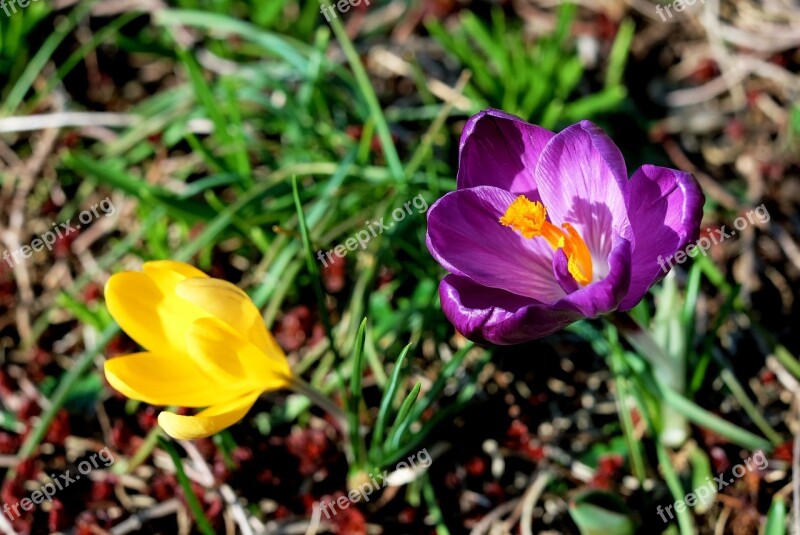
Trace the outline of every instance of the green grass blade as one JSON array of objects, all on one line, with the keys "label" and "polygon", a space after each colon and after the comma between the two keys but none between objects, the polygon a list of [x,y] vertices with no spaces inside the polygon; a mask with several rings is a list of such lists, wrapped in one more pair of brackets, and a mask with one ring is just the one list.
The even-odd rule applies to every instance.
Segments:
[{"label": "green grass blade", "polygon": [[0,108],[0,116],[6,116],[14,112],[23,100],[36,79],[43,70],[48,61],[61,43],[88,14],[96,0],[89,0],[79,4],[73,11],[59,23],[54,32],[50,34],[41,47],[29,62],[26,68],[14,85]]},{"label": "green grass blade", "polygon": [[191,485],[191,482],[186,474],[180,457],[175,449],[169,441],[159,436],[158,441],[160,445],[169,455],[175,467],[177,479],[184,492],[184,496],[200,531],[205,535],[215,535],[216,532],[208,519]]},{"label": "green grass blade", "polygon": [[164,26],[189,26],[211,31],[218,35],[235,34],[255,44],[284,61],[299,73],[308,72],[308,56],[314,48],[303,42],[263,30],[249,23],[218,14],[199,11],[174,9],[158,11],[154,18],[155,23]]},{"label": "green grass blade", "polygon": [[422,413],[426,407],[430,406],[441,393],[444,389],[448,381],[460,368],[469,351],[474,347],[474,343],[470,342],[454,354],[452,359],[446,364],[438,376],[431,388],[423,397],[420,404],[416,405],[412,415],[413,420],[415,421],[422,417]]},{"label": "green grass blade", "polygon": [[786,524],[787,514],[785,501],[782,496],[775,495],[767,515],[767,522],[764,531],[764,535],[786,535]]},{"label": "green grass blade", "polygon": [[423,475],[422,488],[422,493],[428,506],[428,509],[431,521],[435,526],[436,535],[450,535],[444,519],[444,515],[437,501],[434,488],[427,474]]},{"label": "green grass blade", "polygon": [[364,318],[359,327],[356,337],[350,383],[350,394],[348,400],[348,412],[350,437],[354,455],[357,466],[363,466],[365,459],[365,448],[362,436],[360,430],[360,408],[363,400],[362,385],[365,361],[364,356],[364,348],[366,336],[366,331],[367,319]]},{"label": "green grass blade", "polygon": [[421,389],[421,383],[418,382],[403,402],[390,432],[387,441],[387,450],[393,450],[398,448],[410,421],[409,417],[411,409],[414,405]]},{"label": "green grass blade", "polygon": [[133,176],[124,171],[122,162],[114,161],[97,161],[78,153],[67,153],[63,159],[63,163],[69,167],[82,174],[95,177],[99,182],[138,198],[140,202],[163,206],[168,213],[175,217],[185,221],[194,222],[199,220],[210,221],[217,213],[207,205],[190,199],[183,198],[159,187],[149,184],[143,180]]},{"label": "green grass blade", "polygon": [[721,418],[698,405],[684,396],[669,388],[657,386],[653,380],[651,387],[657,389],[663,400],[678,412],[696,424],[707,428],[727,438],[736,444],[754,451],[760,449],[771,452],[772,447],[769,441]]},{"label": "green grass blade", "polygon": [[[684,500],[686,494],[680,482],[678,475],[675,471],[671,460],[665,447],[657,440],[656,445],[659,464],[666,483],[676,503]],[[685,507],[680,509],[675,508],[678,519],[678,523],[681,535],[694,535],[695,531],[694,523],[691,514],[691,510]]]},{"label": "green grass blade", "polygon": [[305,215],[303,211],[299,195],[297,179],[296,176],[292,178],[292,185],[293,197],[297,213],[299,230],[301,235],[306,258],[306,262],[319,305],[320,316],[328,338],[331,349],[335,356],[337,361],[341,360],[338,354],[336,347],[326,303],[325,296],[321,281],[318,267],[314,256]]},{"label": "green grass blade", "polygon": [[620,25],[610,53],[609,63],[606,74],[605,87],[608,88],[622,84],[625,68],[635,31],[635,24],[632,19],[626,18]]},{"label": "green grass blade", "polygon": [[[331,19],[330,23],[336,37],[354,73],[357,85],[366,103],[376,128],[386,161],[393,178],[398,182],[403,180],[405,176],[403,168],[382,109],[365,69],[353,44],[341,23],[339,17]],[[324,0],[319,0],[321,5],[326,5]]]},{"label": "green grass blade", "polygon": [[382,444],[384,436],[386,424],[391,407],[399,387],[400,379],[401,378],[406,357],[412,345],[408,344],[402,351],[397,360],[383,395],[379,409],[370,449],[370,460],[378,465],[376,458],[379,449]]},{"label": "green grass blade", "polygon": [[44,88],[36,93],[34,97],[28,100],[25,107],[28,111],[36,108],[43,98],[47,96],[67,75],[76,66],[80,64],[90,52],[97,48],[101,44],[110,36],[115,34],[123,27],[135,19],[143,15],[143,13],[137,12],[129,12],[115,19],[92,35],[90,39],[84,43],[67,58],[58,68],[54,76],[50,78]]}]

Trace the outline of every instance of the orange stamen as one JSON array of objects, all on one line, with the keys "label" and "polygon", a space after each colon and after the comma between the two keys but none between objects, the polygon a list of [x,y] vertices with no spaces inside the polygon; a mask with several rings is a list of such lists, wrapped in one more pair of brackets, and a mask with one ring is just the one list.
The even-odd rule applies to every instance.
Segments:
[{"label": "orange stamen", "polygon": [[578,283],[584,286],[591,282],[593,275],[592,257],[585,242],[573,227],[568,223],[561,224],[565,232],[546,220],[547,211],[542,203],[529,201],[524,195],[519,195],[508,208],[499,221],[503,225],[509,227],[518,232],[527,239],[542,237],[546,240],[553,250],[562,248],[568,260],[568,271]]}]

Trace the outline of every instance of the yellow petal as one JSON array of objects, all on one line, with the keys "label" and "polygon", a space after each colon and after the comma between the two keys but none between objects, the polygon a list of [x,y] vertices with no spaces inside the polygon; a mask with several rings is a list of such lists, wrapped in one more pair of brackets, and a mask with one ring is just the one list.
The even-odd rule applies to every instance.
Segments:
[{"label": "yellow petal", "polygon": [[219,318],[228,324],[237,332],[268,354],[278,353],[282,354],[280,347],[265,327],[262,316],[248,295],[242,290],[230,282],[219,279],[207,278],[203,279],[193,278],[180,282],[176,290],[178,295],[206,312],[211,316]]},{"label": "yellow petal", "polygon": [[152,261],[144,263],[143,270],[148,274],[160,272],[172,272],[180,275],[182,279],[187,278],[209,278],[207,274],[191,265],[186,263],[169,260],[161,260],[159,261]]},{"label": "yellow petal", "polygon": [[198,367],[186,359],[151,353],[138,353],[108,359],[104,364],[106,378],[113,388],[130,398],[155,405],[175,405],[189,407],[205,407],[225,402],[241,396],[243,389],[237,389],[237,385],[228,385],[213,380],[201,372]]},{"label": "yellow petal", "polygon": [[221,404],[210,407],[193,416],[183,416],[168,412],[161,412],[158,417],[159,424],[169,436],[179,440],[191,440],[210,436],[235,423],[243,418],[258,398],[261,392],[251,392],[237,399]]},{"label": "yellow petal", "polygon": [[193,323],[187,336],[187,346],[193,358],[207,373],[228,381],[237,382],[248,387],[262,390],[271,390],[284,387],[290,382],[291,372],[284,352],[267,354],[233,329],[229,324],[218,318],[210,317],[199,319]]},{"label": "yellow petal", "polygon": [[192,321],[200,317],[201,312],[192,305],[175,296],[165,295],[148,275],[138,272],[124,272],[113,275],[106,284],[105,297],[108,310],[123,330],[140,345],[148,350],[167,355],[186,355],[185,344],[185,333]]}]

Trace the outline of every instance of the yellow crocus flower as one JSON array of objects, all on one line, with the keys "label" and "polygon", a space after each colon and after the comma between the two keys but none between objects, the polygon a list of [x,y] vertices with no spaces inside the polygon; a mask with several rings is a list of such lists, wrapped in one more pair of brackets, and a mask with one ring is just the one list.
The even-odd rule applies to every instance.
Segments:
[{"label": "yellow crocus flower", "polygon": [[106,377],[114,388],[128,397],[154,405],[205,408],[194,416],[184,416],[166,411],[159,413],[158,422],[167,434],[176,439],[195,439],[210,436],[242,419],[263,392],[291,386],[293,379],[285,354],[268,331],[257,308],[244,291],[227,281],[212,278],[188,264],[172,261],[145,262],[142,272],[124,272],[113,275],[106,284],[105,297],[108,309],[121,328],[147,351],[106,360],[104,367]]}]

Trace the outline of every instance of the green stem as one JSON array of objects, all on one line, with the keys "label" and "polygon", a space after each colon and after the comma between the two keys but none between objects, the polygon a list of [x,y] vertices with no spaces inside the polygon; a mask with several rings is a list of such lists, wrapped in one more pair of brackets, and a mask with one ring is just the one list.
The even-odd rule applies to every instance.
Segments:
[{"label": "green stem", "polygon": [[744,410],[753,422],[766,437],[771,441],[774,446],[781,444],[783,440],[779,434],[772,428],[759,410],[750,399],[742,386],[731,371],[726,368],[722,368],[720,375],[724,383],[737,399]]},{"label": "green stem", "polygon": [[665,401],[671,405],[678,412],[698,425],[708,428],[753,451],[761,449],[771,451],[771,445],[767,440],[737,426],[704,409],[680,394],[666,387],[662,392]]},{"label": "green stem", "polygon": [[432,522],[435,526],[436,535],[451,535],[444,520],[444,516],[436,498],[434,489],[427,474],[424,474],[422,482],[422,493],[427,503]]},{"label": "green stem", "polygon": [[648,333],[630,316],[626,313],[615,312],[610,318],[619,331],[641,356],[645,358],[655,369],[669,368],[672,364],[671,360],[662,350]]},{"label": "green stem", "polygon": [[332,400],[308,383],[296,376],[293,376],[288,386],[292,390],[307,397],[313,403],[333,417],[340,432],[345,436],[347,436],[348,425],[347,416],[342,409],[335,404]]},{"label": "green stem", "polygon": [[[636,350],[638,354],[649,362],[654,371],[658,382],[674,390],[682,391],[684,387],[683,367],[682,362],[676,362],[666,354],[649,333],[627,314],[617,313],[612,317],[612,321],[620,332]],[[665,444],[675,448],[679,446],[687,439],[689,432],[687,422],[681,413],[676,411],[673,406],[662,403],[661,410],[661,430],[659,437]]]},{"label": "green stem", "polygon": [[[639,355],[649,361],[653,368],[653,374],[643,373],[638,375],[646,387],[662,401],[662,410],[668,409],[662,417],[664,431],[669,430],[667,418],[684,417],[698,425],[714,431],[740,445],[753,450],[762,449],[770,452],[772,447],[769,441],[721,418],[696,404],[675,389],[669,381],[671,370],[664,366],[670,361],[644,330],[629,317],[617,315],[612,319],[620,331],[638,351]],[[669,436],[665,442],[660,435],[661,442],[672,443]],[[675,420],[671,420],[674,429]]]},{"label": "green stem", "polygon": [[133,456],[128,459],[126,463],[118,462],[111,467],[111,472],[118,475],[124,475],[132,473],[134,469],[141,465],[150,455],[157,444],[159,439],[162,435],[162,430],[160,426],[156,425],[149,431],[144,440],[135,452]]},{"label": "green stem", "polygon": [[162,448],[167,452],[171,459],[175,468],[177,480],[184,491],[184,497],[194,517],[197,527],[202,534],[206,535],[214,535],[215,531],[206,515],[200,502],[191,485],[191,481],[186,474],[180,457],[175,449],[170,442],[162,437],[158,437],[158,441]]},{"label": "green stem", "polygon": [[634,436],[635,430],[628,404],[629,395],[628,390],[629,386],[627,380],[623,375],[624,365],[622,352],[612,348],[611,358],[612,370],[617,391],[618,411],[624,434],[630,452],[631,466],[634,475],[642,484],[646,478],[646,472],[644,462],[644,457],[641,450],[641,446]]},{"label": "green stem", "polygon": [[782,345],[776,344],[774,348],[774,354],[777,360],[798,379],[800,379],[800,362]]},{"label": "green stem", "polygon": [[[664,478],[675,502],[683,502],[685,498],[685,492],[681,484],[678,476],[673,467],[672,462],[665,447],[661,444],[657,444],[657,454]],[[691,535],[695,533],[695,528],[690,511],[686,507],[679,509],[675,507],[676,512],[681,535]]]}]

